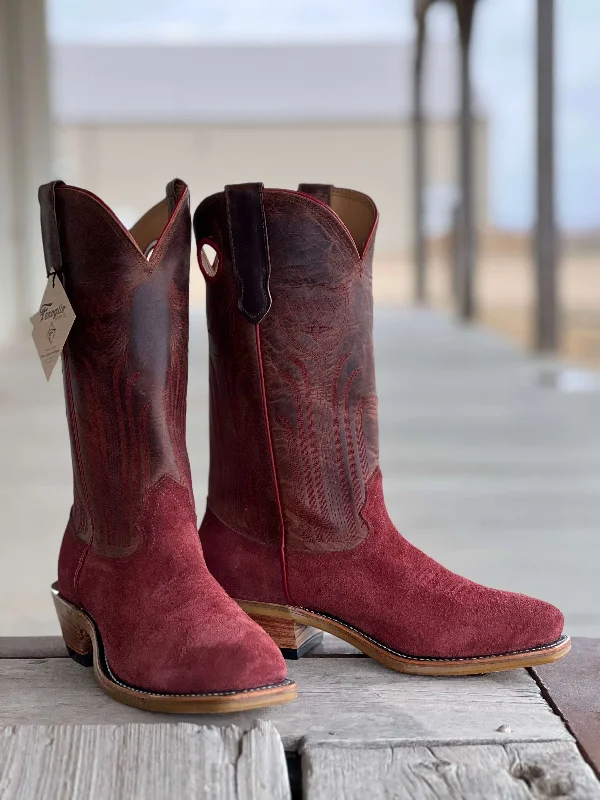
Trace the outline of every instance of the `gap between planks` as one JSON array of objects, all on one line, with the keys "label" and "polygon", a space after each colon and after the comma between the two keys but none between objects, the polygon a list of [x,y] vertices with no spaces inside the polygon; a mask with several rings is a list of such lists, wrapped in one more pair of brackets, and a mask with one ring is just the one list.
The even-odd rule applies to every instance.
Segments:
[{"label": "gap between planks", "polygon": [[291,783],[281,739],[271,723],[257,721],[248,732],[234,726],[200,728],[194,724],[25,726],[0,727],[0,800],[48,800],[63,796],[75,800],[102,800],[107,797],[123,800],[165,800],[172,797],[193,800],[288,800],[301,796],[308,800],[372,800],[407,797],[418,800],[544,800],[561,796],[573,800],[600,800],[600,785],[572,742],[524,742],[499,744],[371,743],[304,744],[300,751],[301,774]]}]

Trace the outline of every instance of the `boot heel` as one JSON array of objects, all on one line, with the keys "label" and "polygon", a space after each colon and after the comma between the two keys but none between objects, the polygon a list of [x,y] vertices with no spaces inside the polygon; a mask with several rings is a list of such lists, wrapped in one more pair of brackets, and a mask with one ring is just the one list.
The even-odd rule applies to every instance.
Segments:
[{"label": "boot heel", "polygon": [[84,666],[93,666],[93,646],[91,638],[86,629],[86,617],[81,611],[60,596],[55,584],[52,588],[53,599],[60,625],[63,638],[70,657],[78,663]]},{"label": "boot heel", "polygon": [[300,659],[321,642],[323,636],[322,632],[312,627],[297,623],[293,620],[250,613],[251,618],[261,626],[271,637],[279,647],[285,659],[292,660]]}]

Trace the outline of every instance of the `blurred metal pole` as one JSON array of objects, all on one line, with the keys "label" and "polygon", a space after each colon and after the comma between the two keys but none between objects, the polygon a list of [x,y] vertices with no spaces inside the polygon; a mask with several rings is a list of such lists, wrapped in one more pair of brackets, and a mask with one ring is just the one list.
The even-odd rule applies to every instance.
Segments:
[{"label": "blurred metal pole", "polygon": [[423,109],[423,66],[425,31],[425,12],[417,16],[417,40],[415,45],[413,99],[413,152],[414,186],[414,299],[416,304],[425,304],[427,297],[426,256],[426,244],[424,226],[425,153],[425,127]]},{"label": "blurred metal pole", "polygon": [[468,321],[475,317],[474,281],[475,263],[475,234],[473,188],[474,178],[473,171],[474,153],[470,56],[473,17],[476,0],[456,0],[460,35],[461,53],[461,93],[459,139],[459,163],[461,198],[461,231],[459,239],[460,249],[458,256],[459,299],[458,311],[461,318]]},{"label": "blurred metal pole", "polygon": [[537,0],[537,218],[535,234],[536,298],[535,343],[537,351],[552,352],[558,348],[559,331],[557,286],[557,238],[555,214],[554,155],[554,0]]}]

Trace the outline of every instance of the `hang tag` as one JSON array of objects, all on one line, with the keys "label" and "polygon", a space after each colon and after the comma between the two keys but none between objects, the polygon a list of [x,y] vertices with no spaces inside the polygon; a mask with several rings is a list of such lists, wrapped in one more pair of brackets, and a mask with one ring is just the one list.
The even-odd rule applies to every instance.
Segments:
[{"label": "hang tag", "polygon": [[75,319],[75,315],[61,282],[57,275],[53,274],[49,276],[40,306],[40,310],[29,319],[33,325],[32,336],[47,380],[49,380],[55,365],[59,359],[61,353]]}]

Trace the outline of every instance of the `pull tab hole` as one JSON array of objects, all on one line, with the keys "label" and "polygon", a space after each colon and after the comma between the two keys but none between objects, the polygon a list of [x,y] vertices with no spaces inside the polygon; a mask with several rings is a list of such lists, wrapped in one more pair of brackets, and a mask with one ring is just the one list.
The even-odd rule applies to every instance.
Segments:
[{"label": "pull tab hole", "polygon": [[158,242],[158,239],[155,239],[149,243],[146,248],[144,252],[144,255],[148,261],[151,257],[155,247]]},{"label": "pull tab hole", "polygon": [[199,252],[200,260],[200,266],[207,277],[212,278],[216,276],[219,266],[218,251],[210,244],[206,242],[201,245]]}]

